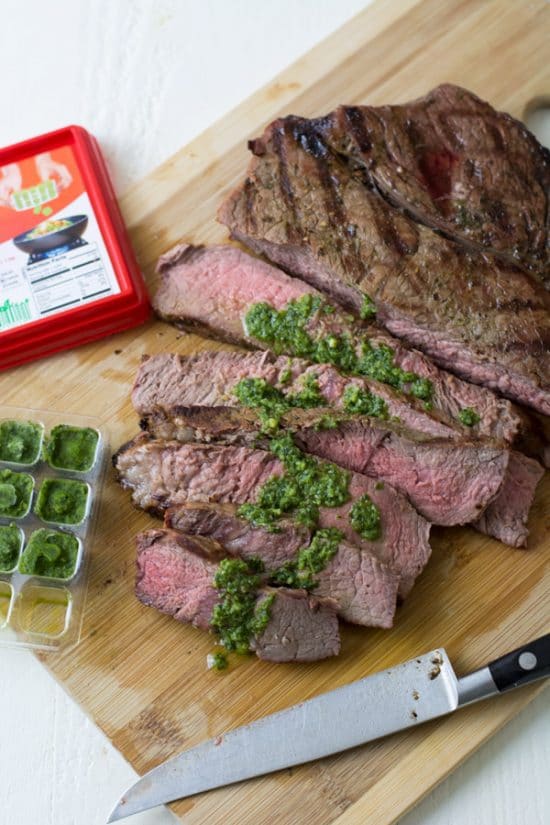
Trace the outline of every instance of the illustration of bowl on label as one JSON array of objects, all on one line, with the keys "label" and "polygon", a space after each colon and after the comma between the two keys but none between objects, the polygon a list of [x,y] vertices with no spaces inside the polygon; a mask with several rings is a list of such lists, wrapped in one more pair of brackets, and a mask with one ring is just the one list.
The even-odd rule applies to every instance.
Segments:
[{"label": "illustration of bowl on label", "polygon": [[79,246],[85,245],[86,241],[81,237],[88,225],[88,215],[76,215],[63,218],[50,218],[42,222],[32,229],[15,237],[13,241],[16,247],[31,256],[31,260],[37,260],[62,253]]}]

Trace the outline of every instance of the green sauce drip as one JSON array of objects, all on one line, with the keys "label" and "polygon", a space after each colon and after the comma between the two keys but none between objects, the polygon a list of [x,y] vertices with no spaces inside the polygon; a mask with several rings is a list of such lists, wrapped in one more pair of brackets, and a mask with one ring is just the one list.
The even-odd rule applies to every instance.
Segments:
[{"label": "green sauce drip", "polygon": [[354,503],[350,511],[350,522],[354,530],[365,539],[372,541],[377,540],[381,534],[381,521],[379,508],[372,501],[369,496],[365,494]]},{"label": "green sauce drip", "polygon": [[44,449],[44,458],[52,467],[83,472],[89,470],[93,466],[99,437],[97,431],[91,428],[83,428],[61,424],[53,428]]},{"label": "green sauce drip", "polygon": [[34,485],[33,479],[29,474],[23,473],[17,473],[7,469],[0,471],[0,516],[18,518],[24,516],[28,511]]},{"label": "green sauce drip", "polygon": [[221,671],[227,669],[228,665],[228,659],[225,653],[221,652],[216,652],[212,658],[212,666],[214,670]]},{"label": "green sauce drip", "polygon": [[21,547],[22,542],[21,538],[22,534],[17,526],[13,524],[8,526],[0,526],[0,572],[11,572],[15,567]]},{"label": "green sauce drip", "polygon": [[270,531],[276,531],[276,521],[284,515],[290,513],[298,522],[314,528],[318,521],[320,507],[337,507],[349,500],[349,473],[333,464],[319,461],[313,457],[305,454],[295,445],[291,435],[286,432],[270,440],[270,449],[282,463],[286,471],[283,475],[270,478],[261,489],[256,503],[242,505],[239,509],[238,514],[257,525],[264,527]]},{"label": "green sauce drip", "polygon": [[257,604],[257,591],[261,584],[261,573],[263,566],[260,560],[222,559],[214,579],[214,586],[220,592],[221,600],[214,608],[211,621],[211,627],[217,634],[226,650],[244,654],[250,651],[250,640],[262,633],[269,621],[271,608],[276,594],[270,594]]},{"label": "green sauce drip", "polygon": [[429,402],[433,389],[431,381],[411,372],[403,370],[395,363],[394,350],[385,344],[374,345],[367,339],[361,340],[358,346],[347,333],[339,335],[322,335],[314,339],[306,327],[316,313],[327,313],[334,310],[319,297],[308,294],[296,300],[290,301],[284,310],[277,310],[265,302],[253,304],[246,313],[244,325],[247,335],[269,344],[277,354],[285,352],[320,363],[329,363],[350,374],[373,378]]},{"label": "green sauce drip", "polygon": [[67,524],[79,524],[83,519],[85,514],[88,496],[88,487],[84,482],[68,479],[47,479],[42,483],[35,508],[36,514],[45,521]]},{"label": "green sauce drip", "polygon": [[469,407],[467,407],[460,410],[458,414],[458,417],[461,423],[465,426],[471,427],[475,425],[480,421],[480,417],[474,409]]},{"label": "green sauce drip", "polygon": [[19,565],[20,572],[29,575],[38,575],[53,578],[67,579],[74,575],[78,553],[78,541],[74,535],[42,528],[33,533],[21,558]]},{"label": "green sauce drip", "polygon": [[5,420],[0,423],[0,460],[10,462],[24,464],[32,464],[37,460],[40,447],[42,429],[39,425],[32,422]]},{"label": "green sauce drip", "polygon": [[342,532],[335,528],[318,529],[307,547],[300,549],[295,560],[289,561],[274,571],[270,578],[271,582],[278,585],[294,588],[313,589],[317,583],[313,575],[322,571],[337,552],[340,543],[344,536]]},{"label": "green sauce drip", "polygon": [[351,384],[346,387],[343,397],[343,402],[344,408],[347,412],[385,419],[389,417],[388,407],[385,401],[380,397],[367,391],[356,385]]},{"label": "green sauce drip", "polygon": [[364,294],[362,304],[360,310],[360,318],[363,320],[370,320],[376,316],[376,306],[368,294]]}]

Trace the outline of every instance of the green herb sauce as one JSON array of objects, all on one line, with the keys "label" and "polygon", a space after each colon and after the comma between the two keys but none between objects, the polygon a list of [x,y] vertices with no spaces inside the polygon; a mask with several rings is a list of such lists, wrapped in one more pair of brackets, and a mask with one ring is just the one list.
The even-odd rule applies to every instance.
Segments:
[{"label": "green herb sauce", "polygon": [[370,320],[376,316],[376,306],[368,294],[364,294],[362,304],[360,310],[360,318],[363,320]]},{"label": "green herb sauce", "polygon": [[338,427],[338,420],[333,416],[329,414],[325,414],[317,421],[315,425],[315,429],[320,431],[325,430],[334,429]]},{"label": "green herb sauce", "polygon": [[290,405],[283,393],[261,378],[244,378],[234,387],[233,392],[240,403],[255,410],[260,420],[262,431],[271,432],[278,428],[281,417],[290,409]]},{"label": "green herb sauce", "polygon": [[256,504],[243,504],[239,509],[239,515],[259,526],[275,532],[277,520],[286,514],[291,514],[300,523],[312,527],[316,526],[319,515],[319,507],[337,507],[349,500],[348,488],[350,473],[332,464],[319,461],[315,458],[302,452],[295,444],[290,433],[285,433],[271,439],[269,448],[283,464],[286,472],[281,476],[274,476],[267,481],[260,490]]},{"label": "green herb sauce", "polygon": [[0,516],[18,518],[25,516],[28,511],[34,486],[34,481],[31,475],[24,473],[17,473],[5,468],[5,470],[0,471]]},{"label": "green herb sauce", "polygon": [[0,423],[0,460],[10,462],[24,464],[32,464],[38,459],[42,434],[41,426],[29,421],[5,420]]},{"label": "green herb sauce", "polygon": [[278,354],[285,352],[320,363],[329,363],[350,374],[373,378],[426,401],[430,401],[433,389],[431,382],[415,373],[403,370],[396,363],[394,349],[384,344],[374,345],[366,338],[356,342],[348,333],[328,335],[320,333],[316,339],[309,331],[310,322],[315,314],[326,314],[334,309],[319,297],[308,294],[288,303],[285,309],[277,310],[265,302],[253,304],[246,314],[244,324],[246,334],[266,343]]},{"label": "green herb sauce", "polygon": [[93,466],[99,437],[98,432],[91,428],[83,428],[62,424],[53,428],[44,448],[44,458],[52,467],[83,472],[88,471]]},{"label": "green herb sauce", "polygon": [[285,368],[280,371],[278,378],[279,383],[284,385],[290,382],[292,378],[292,362],[291,358],[288,358]]},{"label": "green herb sauce", "polygon": [[242,405],[255,409],[261,422],[263,432],[273,432],[278,428],[283,415],[293,408],[310,408],[324,405],[324,400],[320,392],[316,377],[309,373],[303,377],[302,388],[299,392],[286,394],[261,378],[244,378],[234,387],[233,392]]},{"label": "green herb sauce", "polygon": [[306,408],[312,408],[325,405],[325,401],[320,391],[317,378],[314,374],[308,373],[303,376],[302,383],[302,387],[299,392],[285,396],[287,400],[293,407]]},{"label": "green herb sauce", "polygon": [[313,589],[316,585],[314,575],[322,571],[334,556],[343,537],[343,533],[339,530],[334,528],[318,529],[307,547],[300,549],[295,560],[289,561],[277,569],[270,577],[271,583],[293,588]]},{"label": "green herb sauce", "polygon": [[210,625],[227,651],[235,651],[241,654],[249,652],[251,639],[261,634],[269,622],[271,608],[276,594],[270,594],[257,604],[258,590],[261,585],[261,574],[263,566],[260,560],[222,559],[214,579],[214,586],[220,592],[221,600],[214,608]]},{"label": "green herb sauce", "polygon": [[78,524],[83,520],[86,510],[89,491],[87,486],[84,482],[68,479],[45,479],[40,489],[35,507],[36,514],[45,521],[66,524]]},{"label": "green herb sauce", "polygon": [[350,511],[350,522],[354,530],[365,539],[372,541],[377,540],[381,534],[381,524],[380,511],[376,504],[366,494],[354,503]]},{"label": "green herb sauce", "polygon": [[465,426],[471,427],[475,425],[480,421],[480,417],[475,410],[469,407],[467,407],[460,410],[458,414],[458,418],[461,423]]},{"label": "green herb sauce", "polygon": [[34,532],[31,536],[19,563],[20,572],[29,575],[37,575],[52,578],[68,579],[74,574],[78,555],[78,540],[71,534],[43,528]]},{"label": "green herb sauce", "polygon": [[353,384],[346,386],[343,397],[343,402],[344,408],[347,412],[385,419],[389,418],[387,403],[380,397]]},{"label": "green herb sauce", "polygon": [[16,525],[12,524],[8,526],[0,526],[0,572],[6,573],[10,572],[15,568],[21,547],[22,543],[22,535],[20,530]]},{"label": "green herb sauce", "polygon": [[215,670],[220,671],[224,670],[228,668],[228,659],[225,653],[221,652],[217,652],[212,655],[212,668]]}]

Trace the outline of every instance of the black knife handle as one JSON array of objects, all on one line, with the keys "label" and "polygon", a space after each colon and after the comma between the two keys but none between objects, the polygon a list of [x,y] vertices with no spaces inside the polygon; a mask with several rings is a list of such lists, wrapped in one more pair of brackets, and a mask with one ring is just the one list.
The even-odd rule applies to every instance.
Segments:
[{"label": "black knife handle", "polygon": [[497,687],[500,692],[522,686],[542,678],[550,676],[550,634],[547,634],[489,663],[488,668]]}]

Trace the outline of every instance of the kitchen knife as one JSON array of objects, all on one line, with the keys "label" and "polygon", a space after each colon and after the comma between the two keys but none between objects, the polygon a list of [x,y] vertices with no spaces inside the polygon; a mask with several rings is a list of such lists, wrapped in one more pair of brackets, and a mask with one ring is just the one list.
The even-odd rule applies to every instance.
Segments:
[{"label": "kitchen knife", "polygon": [[526,684],[550,675],[550,633],[514,651],[463,677],[458,678],[444,649],[435,650],[392,668],[334,690],[224,734],[180,754],[148,772],[127,791],[111,814],[109,824],[134,814],[180,798],[316,759],[351,748],[447,714],[465,705]]}]

